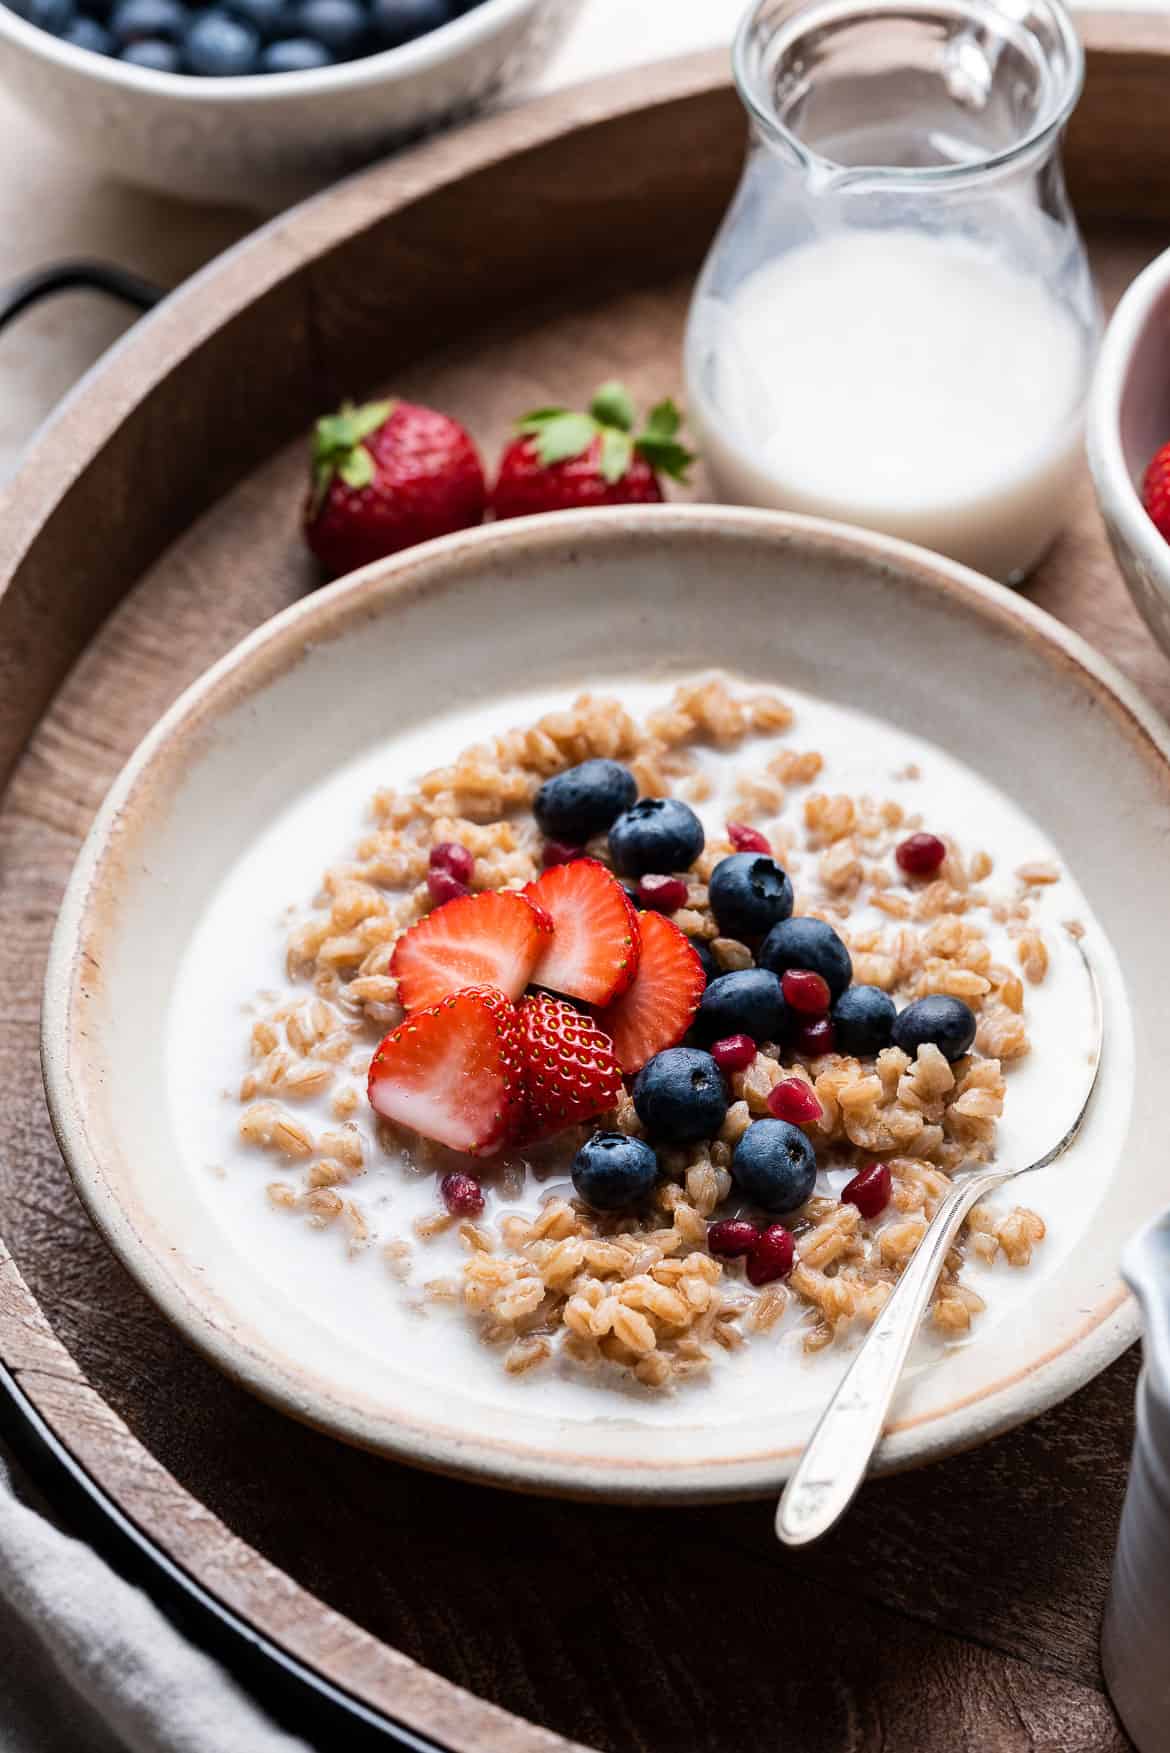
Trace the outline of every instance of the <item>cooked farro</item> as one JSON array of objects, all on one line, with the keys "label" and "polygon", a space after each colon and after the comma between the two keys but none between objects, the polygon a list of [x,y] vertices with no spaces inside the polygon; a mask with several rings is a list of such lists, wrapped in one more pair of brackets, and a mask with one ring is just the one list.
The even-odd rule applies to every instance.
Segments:
[{"label": "cooked farro", "polygon": [[[809,1353],[876,1318],[959,1167],[991,1158],[1006,1088],[1002,1067],[1030,1051],[1024,990],[1047,976],[1050,951],[1032,916],[1030,897],[1061,874],[1047,859],[1017,867],[1012,894],[991,901],[981,887],[994,871],[990,853],[953,844],[933,881],[906,879],[890,854],[921,819],[883,797],[804,789],[826,777],[819,750],[774,748],[735,776],[735,814],[761,827],[778,858],[799,871],[796,910],[832,920],[850,945],[857,983],[878,986],[902,1003],[936,992],[962,998],[979,1020],[974,1051],[953,1066],[931,1045],[913,1058],[892,1047],[866,1063],[834,1052],[808,1062],[765,1042],[749,1067],[730,1076],[732,1101],[717,1141],[659,1153],[665,1175],[643,1213],[604,1214],[553,1193],[535,1207],[461,1224],[440,1208],[380,1242],[388,1273],[406,1281],[434,1238],[455,1230],[463,1256],[452,1276],[419,1276],[429,1299],[460,1303],[512,1376],[559,1360],[591,1371],[614,1365],[657,1392],[709,1368],[718,1354],[795,1324]],[[360,1087],[374,1044],[403,1017],[389,963],[398,937],[431,906],[425,881],[431,845],[456,840],[474,856],[473,889],[516,888],[539,875],[540,838],[528,806],[543,779],[591,756],[610,756],[631,766],[644,792],[704,800],[713,789],[695,754],[706,745],[725,752],[789,729],[792,712],[771,693],[736,694],[719,678],[685,683],[640,725],[618,701],[582,695],[569,707],[468,749],[406,792],[380,791],[354,855],[325,872],[315,913],[292,926],[286,952],[293,997],[271,1001],[251,1024],[238,1133],[245,1144],[283,1159],[284,1178],[266,1189],[273,1207],[323,1229],[340,1224],[353,1251],[377,1239],[349,1186],[375,1163],[400,1153],[402,1141],[384,1121],[363,1132]],[[753,1290],[739,1265],[706,1251],[707,1221],[734,1205],[730,1153],[781,1077],[797,1076],[814,1086],[823,1114],[809,1129],[822,1171],[815,1194],[791,1221],[797,1261],[787,1281]],[[942,1336],[964,1335],[984,1304],[960,1276],[965,1255],[1026,1266],[1045,1229],[1036,1213],[978,1207],[946,1265],[933,1300],[932,1322]],[[675,917],[688,936],[706,940],[721,970],[751,966],[751,949],[720,934],[709,907],[707,878],[732,845],[714,834],[688,877],[687,905]],[[892,1201],[871,1221],[834,1191],[874,1156],[890,1166]],[[534,1170],[524,1158],[503,1158],[491,1185],[504,1206],[531,1189]],[[326,1096],[333,1123],[317,1137],[285,1104]],[[431,1174],[444,1163],[440,1147],[410,1141],[410,1172]],[[995,962],[986,934],[992,923],[1007,928],[1018,969]],[[643,1130],[627,1092],[606,1123],[636,1136]],[[604,837],[588,850],[606,858]]]}]

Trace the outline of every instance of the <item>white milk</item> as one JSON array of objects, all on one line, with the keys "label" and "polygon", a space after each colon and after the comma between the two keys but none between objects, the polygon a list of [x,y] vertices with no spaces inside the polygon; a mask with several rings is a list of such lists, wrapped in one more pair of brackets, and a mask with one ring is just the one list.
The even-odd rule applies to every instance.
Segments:
[{"label": "white milk", "polygon": [[1087,341],[1073,316],[1038,279],[1018,271],[970,240],[907,229],[844,232],[800,247],[749,274],[727,302],[703,298],[693,320],[688,406],[721,499],[819,515],[861,525],[928,546],[1001,580],[1024,574],[1038,561],[1063,521],[1080,446]]}]

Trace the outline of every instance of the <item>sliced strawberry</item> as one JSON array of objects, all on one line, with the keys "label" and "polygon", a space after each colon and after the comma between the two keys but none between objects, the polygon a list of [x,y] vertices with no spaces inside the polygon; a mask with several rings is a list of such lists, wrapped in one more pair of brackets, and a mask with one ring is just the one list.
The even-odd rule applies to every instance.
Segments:
[{"label": "sliced strawberry", "polygon": [[637,974],[628,991],[598,1015],[599,1025],[611,1036],[621,1069],[629,1075],[641,1069],[655,1054],[678,1044],[688,1032],[707,980],[699,956],[687,938],[668,918],[649,910],[638,916],[641,942]]},{"label": "sliced strawberry", "polygon": [[453,899],[426,915],[397,942],[390,968],[398,982],[399,997],[408,1012],[436,1004],[444,995],[474,985],[489,985],[514,1000],[525,990],[543,946],[551,936],[551,923],[518,892],[486,891]]},{"label": "sliced strawberry", "polygon": [[551,868],[522,892],[553,921],[553,938],[543,940],[543,949],[530,977],[535,983],[599,1007],[608,1004],[628,987],[636,971],[638,959],[638,917],[623,887],[604,866],[594,859],[579,859]]},{"label": "sliced strawberry", "polygon": [[472,987],[447,996],[431,1008],[417,1011],[382,1040],[371,1061],[368,1085],[369,1100],[378,1114],[457,1151],[488,1156],[518,1135],[524,1120],[523,1066],[515,1008],[499,991],[484,987]]},{"label": "sliced strawberry", "polygon": [[524,1138],[532,1142],[592,1118],[615,1106],[624,1085],[611,1040],[591,1018],[584,1015],[568,1002],[545,993],[523,999],[517,1011],[527,1108]]}]

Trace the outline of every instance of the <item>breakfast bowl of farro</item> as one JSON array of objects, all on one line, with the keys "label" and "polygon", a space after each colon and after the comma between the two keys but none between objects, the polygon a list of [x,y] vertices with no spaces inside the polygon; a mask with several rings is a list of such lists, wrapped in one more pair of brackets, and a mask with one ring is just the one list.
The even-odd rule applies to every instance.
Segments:
[{"label": "breakfast bowl of farro", "polygon": [[231,1375],[291,1414],[379,1453],[505,1485],[610,1498],[700,1499],[767,1491],[782,1479],[952,1183],[975,1165],[1026,1163],[1042,1152],[1094,1040],[1081,948],[1091,956],[1108,1018],[1109,1049],[1085,1132],[1061,1161],[975,1209],[941,1276],[876,1464],[907,1466],[982,1440],[1067,1395],[1112,1359],[1137,1331],[1116,1267],[1125,1236],[1170,1200],[1155,1063],[1170,953],[1151,929],[1170,814],[1166,734],[1123,682],[1072,635],[1026,603],[925,552],[826,524],[750,511],[655,507],[546,517],[451,537],[344,579],[262,627],[179,700],[120,776],[83,850],[59,921],[46,990],[43,1057],[54,1124],[81,1196],[115,1251],[179,1328]]}]

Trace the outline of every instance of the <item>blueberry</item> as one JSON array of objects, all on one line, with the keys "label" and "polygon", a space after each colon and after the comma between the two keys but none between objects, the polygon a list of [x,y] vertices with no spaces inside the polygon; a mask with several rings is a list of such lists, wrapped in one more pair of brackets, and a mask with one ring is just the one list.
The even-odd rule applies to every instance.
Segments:
[{"label": "blueberry", "polygon": [[158,72],[174,73],[180,70],[179,50],[174,45],[161,41],[147,40],[129,44],[122,50],[119,58],[130,64]]},{"label": "blueberry", "polygon": [[13,9],[26,21],[55,36],[61,36],[67,31],[75,16],[74,0],[21,0]]},{"label": "blueberry", "polygon": [[545,781],[536,794],[533,808],[539,826],[546,837],[575,845],[582,845],[593,836],[607,830],[637,800],[637,784],[629,770],[618,762],[606,759],[590,759]]},{"label": "blueberry", "polygon": [[687,870],[703,850],[705,835],[699,817],[684,803],[674,798],[648,798],[640,800],[613,821],[609,834],[609,849],[615,867],[621,874],[636,877],[651,873],[664,874]]},{"label": "blueberry", "polygon": [[92,17],[79,16],[64,34],[64,40],[76,47],[98,54],[109,55],[114,53],[115,45],[109,32]]},{"label": "blueberry", "polygon": [[290,39],[300,36],[295,7],[290,7],[285,0],[226,0],[227,9],[233,16],[255,29],[264,41],[275,38]]},{"label": "blueberry", "polygon": [[750,942],[763,937],[771,928],[791,915],[794,902],[792,885],[787,875],[773,859],[763,854],[747,852],[731,854],[716,865],[709,880],[709,899],[711,908],[722,935]]},{"label": "blueberry", "polygon": [[651,1190],[657,1178],[658,1164],[654,1150],[641,1139],[614,1132],[602,1132],[593,1135],[578,1151],[572,1163],[571,1176],[578,1197],[597,1210],[614,1210],[637,1202]]},{"label": "blueberry", "polygon": [[357,0],[304,0],[297,11],[298,35],[316,40],[324,45],[336,59],[343,60],[360,54],[365,46],[369,27],[369,17]]},{"label": "blueberry", "polygon": [[383,46],[396,47],[430,32],[448,22],[453,13],[449,0],[373,0],[371,14],[374,27]]},{"label": "blueberry", "polygon": [[708,943],[704,939],[690,938],[689,942],[698,955],[703,967],[704,973],[709,984],[721,977],[723,971],[716,959]]},{"label": "blueberry", "polygon": [[976,1031],[976,1016],[963,1001],[949,996],[935,995],[920,999],[910,1004],[897,1015],[892,1032],[894,1044],[914,1058],[920,1045],[931,1043],[937,1046],[947,1060],[953,1062],[963,1056],[972,1045]]},{"label": "blueberry", "polygon": [[739,1140],[732,1158],[731,1173],[736,1184],[754,1204],[769,1212],[789,1213],[801,1206],[813,1193],[817,1171],[815,1150],[802,1129],[785,1121],[764,1118],[751,1124]]},{"label": "blueberry", "polygon": [[308,71],[332,64],[333,58],[324,46],[307,38],[288,38],[270,44],[261,53],[259,68],[260,73],[284,73]]},{"label": "blueberry", "polygon": [[773,926],[760,946],[756,958],[759,965],[769,969],[779,976],[790,970],[809,970],[821,976],[829,987],[832,998],[837,999],[852,981],[852,964],[849,952],[839,935],[827,922],[812,917],[790,917]]},{"label": "blueberry", "polygon": [[120,46],[146,41],[178,43],[191,25],[191,13],[181,0],[119,0],[111,15],[110,30]]},{"label": "blueberry", "polygon": [[183,47],[183,64],[187,72],[206,77],[230,77],[256,72],[260,45],[259,33],[253,27],[223,11],[215,9],[202,12],[188,30]]},{"label": "blueberry", "polygon": [[842,1053],[857,1056],[875,1056],[891,1045],[893,1028],[897,1013],[895,1005],[888,995],[877,987],[861,985],[851,987],[838,998],[831,1012],[836,1050]]},{"label": "blueberry", "polygon": [[719,1069],[710,1054],[693,1048],[679,1047],[666,1050],[653,1057],[636,1077],[632,1092],[636,1111],[652,1137],[673,1145],[712,1137],[719,1131],[728,1110],[728,1095]]},{"label": "blueberry", "polygon": [[696,1037],[712,1042],[737,1034],[746,1034],[756,1042],[780,1040],[786,1035],[789,1016],[778,977],[772,972],[757,968],[719,974],[707,987],[702,996],[694,1024]]}]

